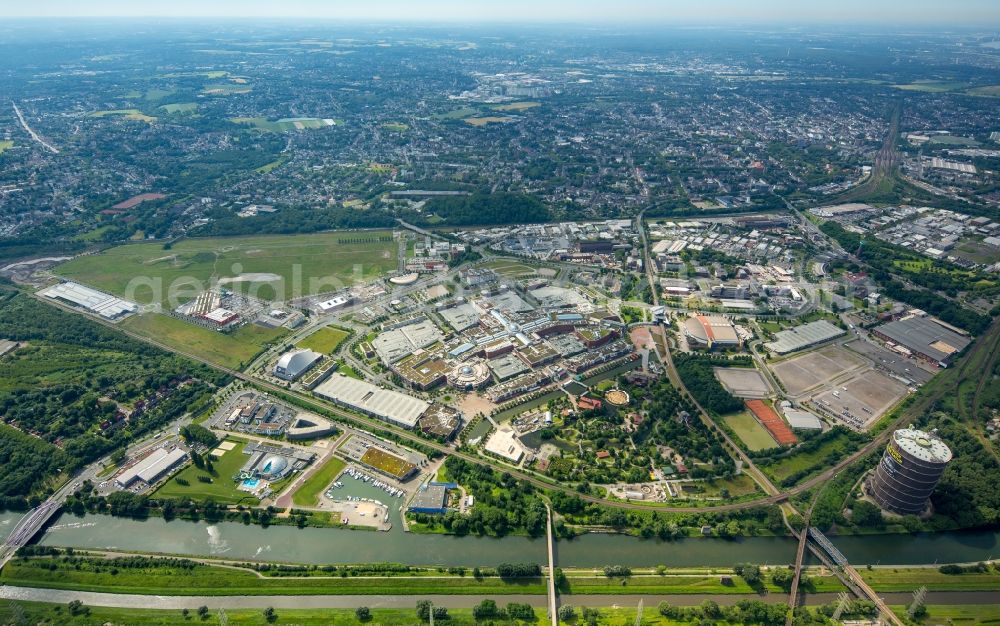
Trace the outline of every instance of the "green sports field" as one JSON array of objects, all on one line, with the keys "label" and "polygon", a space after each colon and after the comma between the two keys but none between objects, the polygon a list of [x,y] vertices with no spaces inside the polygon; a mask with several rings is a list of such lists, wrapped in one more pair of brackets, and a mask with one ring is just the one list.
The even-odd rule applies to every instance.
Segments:
[{"label": "green sports field", "polygon": [[127,297],[143,304],[169,302],[170,288],[183,292],[174,304],[182,303],[210,286],[213,280],[230,289],[248,292],[266,300],[278,300],[333,291],[339,287],[369,280],[397,267],[397,248],[390,231],[353,231],[295,235],[184,239],[166,250],[162,243],[146,243],[118,246],[94,255],[78,257],[54,269],[58,275],[116,295]]},{"label": "green sports field", "polygon": [[777,443],[769,433],[753,416],[746,412],[725,416],[724,422],[730,427],[749,450],[756,451],[777,447]]}]

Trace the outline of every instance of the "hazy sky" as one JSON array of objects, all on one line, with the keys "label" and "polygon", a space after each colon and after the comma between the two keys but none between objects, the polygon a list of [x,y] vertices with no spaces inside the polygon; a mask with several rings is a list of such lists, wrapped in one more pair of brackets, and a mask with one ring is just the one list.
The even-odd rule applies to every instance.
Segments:
[{"label": "hazy sky", "polygon": [[261,0],[32,0],[0,0],[0,17],[73,16],[269,17],[357,19],[387,21],[594,22],[687,23],[752,22],[925,24],[963,24],[992,26],[1000,24],[1000,0],[568,0]]}]

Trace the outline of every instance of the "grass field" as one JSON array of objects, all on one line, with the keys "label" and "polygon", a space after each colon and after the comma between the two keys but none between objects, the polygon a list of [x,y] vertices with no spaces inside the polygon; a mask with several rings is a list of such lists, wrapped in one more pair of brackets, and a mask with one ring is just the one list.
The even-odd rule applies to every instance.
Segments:
[{"label": "grass field", "polygon": [[500,123],[505,123],[513,121],[515,118],[507,116],[484,116],[480,117],[470,117],[463,120],[467,124],[478,127],[485,126],[489,124]]},{"label": "grass field", "polygon": [[531,578],[509,583],[494,577],[477,580],[471,576],[443,575],[433,572],[419,572],[415,574],[380,577],[376,579],[361,577],[341,577],[332,572],[323,576],[283,577],[259,577],[255,572],[208,565],[199,565],[191,569],[157,565],[146,568],[121,569],[114,575],[106,567],[99,571],[90,561],[79,570],[69,565],[51,571],[47,566],[51,559],[33,559],[26,562],[12,562],[0,572],[0,582],[10,585],[82,590],[99,590],[111,593],[172,595],[302,595],[355,594],[379,596],[388,594],[409,595],[444,593],[465,595],[530,593],[536,595],[544,594],[546,588],[543,578]]},{"label": "grass field", "polygon": [[158,108],[162,110],[168,114],[183,113],[185,114],[194,112],[198,107],[198,103],[179,103],[163,105]]},{"label": "grass field", "polygon": [[988,86],[983,86],[970,89],[965,93],[972,95],[994,97],[1000,97],[1000,85],[992,85]]},{"label": "grass field", "polygon": [[252,324],[246,325],[231,333],[220,333],[169,316],[156,313],[149,313],[131,317],[120,324],[126,329],[154,339],[175,349],[190,353],[222,366],[236,369],[241,368],[248,363],[268,344],[278,340],[288,332],[284,328],[268,329]]},{"label": "grass field", "polygon": [[295,506],[313,507],[318,505],[320,495],[346,465],[345,461],[333,456],[328,456],[326,462],[305,481],[300,488],[292,494],[292,499]]},{"label": "grass field", "polygon": [[13,147],[15,143],[11,140],[4,140],[0,142],[0,154]]},{"label": "grass field", "polygon": [[846,446],[851,446],[846,436],[842,435],[829,440],[812,452],[794,454],[771,465],[763,467],[763,471],[773,479],[779,482],[799,472],[809,472],[801,478],[805,479],[808,475],[829,467],[827,456]]},{"label": "grass field", "polygon": [[359,461],[369,466],[380,470],[388,474],[401,478],[410,473],[415,467],[413,464],[400,457],[376,448],[368,448]]},{"label": "grass field", "polygon": [[517,102],[492,106],[494,110],[507,112],[514,111],[514,112],[527,110],[542,105],[538,102],[527,101],[523,102]]},{"label": "grass field", "polygon": [[106,226],[102,226],[86,232],[77,235],[73,237],[74,240],[91,242],[100,240],[104,233],[112,227],[108,225]]},{"label": "grass field", "polygon": [[348,332],[337,328],[329,327],[323,327],[305,338],[297,344],[297,347],[310,349],[321,354],[330,354],[349,336]]},{"label": "grass field", "polygon": [[[221,458],[213,462],[213,471],[210,473],[191,464],[186,467],[157,490],[154,495],[167,498],[190,498],[198,500],[212,499],[218,503],[229,503],[258,504],[257,500],[245,492],[236,490],[236,482],[232,479],[246,462],[248,457],[242,453],[245,443],[240,441],[230,440],[236,442],[236,447],[224,453]],[[199,475],[212,478],[211,484],[198,480]],[[177,479],[185,480],[189,485],[180,484]]]},{"label": "grass field", "polygon": [[966,137],[951,135],[932,135],[927,143],[934,145],[953,145],[971,147],[979,146],[979,144],[976,140]]},{"label": "grass field", "polygon": [[88,117],[93,117],[100,118],[114,116],[122,116],[128,119],[150,123],[156,122],[158,118],[144,114],[137,109],[121,109],[119,110],[108,110],[96,111],[88,114]]},{"label": "grass field", "polygon": [[961,89],[968,85],[963,82],[931,81],[917,81],[917,82],[906,84],[897,84],[892,86],[898,89],[908,91],[913,91],[929,93],[940,93],[953,91]]},{"label": "grass field", "polygon": [[697,482],[696,484],[704,489],[700,497],[710,497],[708,498],[721,497],[723,489],[727,491],[730,497],[735,498],[752,494],[758,492],[758,487],[752,478],[746,474],[742,474],[729,478],[721,478]]},{"label": "grass field", "polygon": [[533,276],[537,273],[535,268],[513,260],[498,259],[483,264],[482,267],[486,267],[503,276],[513,278]]},{"label": "grass field", "polygon": [[243,94],[251,92],[252,88],[250,85],[229,83],[216,83],[203,86],[202,94],[211,95],[226,95]]},{"label": "grass field", "polygon": [[[1000,604],[968,605],[935,605],[927,605],[927,615],[915,623],[930,625],[945,624],[1000,624]],[[906,606],[890,606],[894,613],[903,619],[908,619]]]},{"label": "grass field", "polygon": [[237,117],[230,119],[233,123],[252,126],[261,130],[272,132],[286,132],[298,130],[315,129],[336,125],[336,123],[333,119],[328,120],[317,118],[284,118],[273,121],[270,121],[265,118],[259,117],[253,118]]},{"label": "grass field", "polygon": [[722,417],[723,421],[729,426],[749,450],[756,451],[777,447],[777,443],[767,430],[747,411]]},{"label": "grass field", "polygon": [[[141,303],[162,303],[172,287],[194,294],[209,287],[212,280],[218,280],[229,288],[248,290],[264,300],[280,300],[323,292],[374,278],[396,268],[396,242],[379,240],[392,235],[390,231],[345,232],[315,234],[188,239],[177,242],[167,251],[162,244],[131,244],[108,249],[98,254],[79,257],[60,266],[54,271],[59,275]],[[130,294],[129,283],[134,279],[147,285],[159,283],[158,294],[150,286],[138,287]],[[298,285],[292,282],[297,275],[300,281]]]},{"label": "grass field", "polygon": [[925,585],[929,590],[944,591],[994,591],[1000,588],[1000,573],[993,571],[985,573],[964,573],[960,575],[949,575],[941,573],[935,568],[874,568],[870,570],[859,568],[858,570],[864,580],[879,592],[907,592]]},{"label": "grass field", "polygon": [[285,154],[283,156],[275,160],[255,169],[255,172],[263,174],[267,174],[288,162],[291,158]]},{"label": "grass field", "polygon": [[479,110],[473,107],[465,107],[457,109],[448,112],[436,114],[432,116],[433,119],[442,120],[459,120],[474,116],[478,114]]},{"label": "grass field", "polygon": [[[89,607],[87,615],[71,616],[64,604],[13,602],[0,604],[0,623],[18,623],[15,618],[25,617],[27,623],[54,626],[106,626],[110,624],[141,624],[145,626],[175,626],[179,624],[196,624],[206,626],[216,626],[222,623],[216,611],[211,611],[203,620],[192,610],[187,618],[178,610],[128,609]],[[299,626],[359,626],[363,624],[356,618],[354,609],[277,609],[276,624],[295,624]],[[418,623],[414,608],[398,609],[372,608],[370,621],[364,623],[382,626],[411,626]],[[230,626],[264,626],[268,624],[259,609],[226,609],[224,622]],[[479,623],[471,617],[471,609],[449,609],[448,626],[474,626]],[[625,614],[630,612],[634,617],[635,609],[605,609],[608,621],[599,621],[600,626],[625,623]],[[647,611],[642,623],[658,626],[676,626],[671,622],[655,616],[650,617]],[[536,609],[536,621],[515,623],[537,626],[544,626],[549,623],[544,610]],[[15,605],[20,612],[15,615]],[[516,622],[496,622],[504,624]]]},{"label": "grass field", "polygon": [[409,126],[406,124],[398,122],[388,122],[382,124],[382,127],[389,131],[398,132],[404,132],[409,130]]}]

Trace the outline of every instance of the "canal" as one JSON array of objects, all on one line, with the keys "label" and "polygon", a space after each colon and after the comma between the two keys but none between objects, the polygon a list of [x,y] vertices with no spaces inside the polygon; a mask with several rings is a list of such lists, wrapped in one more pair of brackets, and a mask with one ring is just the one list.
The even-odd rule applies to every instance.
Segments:
[{"label": "canal", "polygon": [[[197,556],[311,563],[397,562],[418,565],[464,566],[487,566],[505,562],[546,562],[545,541],[523,537],[490,538],[408,534],[401,530],[397,503],[390,507],[393,529],[388,532],[360,531],[274,526],[267,528],[227,521],[215,524],[153,518],[143,521],[90,514],[79,517],[66,513],[57,518],[38,542],[43,545],[149,552]],[[637,567],[660,565],[729,567],[739,562],[770,564],[791,562],[795,556],[796,541],[787,537],[752,537],[730,540],[715,538],[690,538],[669,542],[606,534],[589,534],[557,544],[557,563],[564,567],[600,567],[611,563]],[[832,538],[853,564],[910,565],[977,561],[1000,557],[1000,529],[907,535],[876,535]],[[343,492],[395,503],[396,499],[370,492],[370,484],[356,491],[356,486],[345,486]],[[0,514],[0,536],[7,534],[21,514]]]}]

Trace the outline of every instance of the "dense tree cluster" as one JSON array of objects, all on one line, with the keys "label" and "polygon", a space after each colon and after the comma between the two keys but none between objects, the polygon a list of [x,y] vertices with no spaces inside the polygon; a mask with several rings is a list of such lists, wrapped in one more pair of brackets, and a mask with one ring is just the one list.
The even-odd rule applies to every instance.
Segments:
[{"label": "dense tree cluster", "polygon": [[467,462],[451,455],[445,465],[452,479],[466,487],[475,498],[476,504],[471,513],[463,516],[454,511],[442,516],[416,515],[415,520],[434,526],[440,524],[446,530],[457,535],[473,534],[477,535],[504,536],[513,531],[522,531],[532,536],[540,536],[545,533],[546,513],[544,505],[531,485],[485,466]]},{"label": "dense tree cluster", "polygon": [[478,193],[466,196],[450,196],[436,197],[428,201],[424,209],[426,214],[433,214],[449,225],[515,224],[544,222],[549,220],[551,216],[546,206],[535,197],[523,194],[509,193]]},{"label": "dense tree cluster", "polygon": [[714,364],[711,360],[692,355],[678,354],[673,360],[678,373],[688,390],[707,411],[720,415],[742,410],[744,403],[731,394],[720,384],[713,371]]},{"label": "dense tree cluster", "polygon": [[214,447],[218,441],[218,437],[210,430],[198,424],[188,424],[180,428],[180,434],[188,444],[196,443],[209,448]]},{"label": "dense tree cluster", "polygon": [[55,476],[62,467],[70,465],[72,461],[67,454],[53,445],[4,425],[0,424],[0,464],[4,469],[0,474],[0,509],[25,509],[39,501],[38,496],[29,502],[26,496],[37,493],[45,483],[47,477]]},{"label": "dense tree cluster", "polygon": [[[0,335],[28,345],[5,357],[5,366],[0,374],[0,413],[6,423],[35,438],[28,442],[11,428],[0,428],[0,459],[6,460],[4,477],[0,477],[0,497],[25,497],[37,493],[57,471],[70,472],[131,441],[135,437],[159,428],[209,397],[212,384],[224,383],[227,378],[208,368],[142,344],[84,318],[59,310],[9,290],[0,292]],[[60,451],[43,442],[58,443]],[[29,450],[39,458],[26,458]]]},{"label": "dense tree cluster", "polygon": [[722,621],[733,624],[750,624],[764,626],[778,626],[785,623],[786,619],[787,606],[781,603],[769,604],[760,600],[743,599],[732,606],[720,606],[712,601],[707,601],[698,607],[677,607],[662,601],[657,608],[661,615],[669,619],[686,621],[700,618],[707,623]]},{"label": "dense tree cluster", "polygon": [[664,513],[657,511],[629,511],[587,502],[575,494],[552,492],[550,496],[553,509],[565,517],[567,522],[581,525],[604,526],[620,531],[635,530],[640,537],[672,540],[686,536],[689,529],[711,528],[714,534],[721,537],[733,537],[741,535],[752,535],[760,531],[783,532],[784,526],[780,510],[774,506],[761,507],[727,512],[673,513]]},{"label": "dense tree cluster", "polygon": [[319,209],[296,207],[284,207],[277,211],[250,217],[242,218],[231,212],[221,210],[212,216],[217,219],[194,230],[190,233],[195,236],[220,236],[270,234],[288,234],[307,233],[338,229],[389,228],[395,226],[397,222],[392,214],[381,210],[364,211],[340,207]]},{"label": "dense tree cluster", "polygon": [[1000,465],[995,456],[983,448],[981,441],[965,425],[944,413],[933,413],[922,427],[937,428],[939,436],[948,444],[954,455],[932,496],[936,516],[947,518],[951,524],[966,528],[994,525],[1000,522],[1000,489],[996,488],[1000,480]]}]

